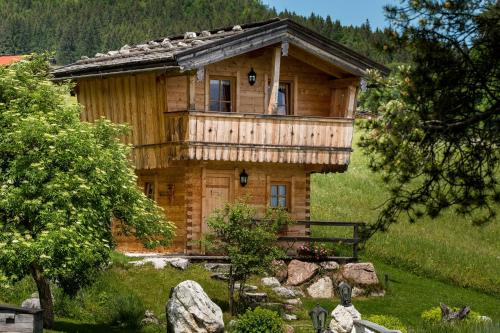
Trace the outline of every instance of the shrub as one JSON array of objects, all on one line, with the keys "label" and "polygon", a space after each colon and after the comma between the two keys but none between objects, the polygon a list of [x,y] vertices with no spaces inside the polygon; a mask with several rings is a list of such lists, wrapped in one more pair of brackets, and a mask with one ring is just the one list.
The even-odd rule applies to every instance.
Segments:
[{"label": "shrub", "polygon": [[283,333],[283,321],[279,315],[276,312],[258,307],[253,310],[249,309],[244,314],[239,316],[237,321],[232,331],[239,333]]},{"label": "shrub", "polygon": [[376,323],[389,329],[392,329],[399,330],[403,333],[407,333],[408,331],[406,327],[397,317],[385,315],[371,315],[366,318],[366,320]]},{"label": "shrub", "polygon": [[124,327],[128,327],[135,328],[139,326],[140,322],[144,315],[145,311],[145,307],[143,303],[139,297],[134,294],[127,294],[125,295],[119,294],[112,297],[106,305],[110,311],[109,312],[108,324],[117,325]]},{"label": "shrub", "polygon": [[[441,310],[438,306],[422,312],[421,317],[425,324],[433,325],[434,324],[442,324],[441,315]],[[470,311],[470,312],[461,322],[472,324],[475,323],[480,323],[482,322],[480,313],[474,311]],[[459,311],[460,309],[456,307],[452,307],[453,311]]]}]

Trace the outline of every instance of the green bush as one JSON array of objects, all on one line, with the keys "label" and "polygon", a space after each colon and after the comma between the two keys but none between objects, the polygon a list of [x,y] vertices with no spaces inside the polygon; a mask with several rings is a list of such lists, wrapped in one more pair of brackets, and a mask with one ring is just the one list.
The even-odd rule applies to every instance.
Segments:
[{"label": "green bush", "polygon": [[258,307],[253,310],[249,309],[244,314],[239,316],[235,325],[231,332],[244,333],[283,333],[283,321],[279,315],[276,312]]},{"label": "green bush", "polygon": [[405,325],[401,322],[399,318],[393,316],[385,315],[371,315],[366,318],[366,320],[367,320],[375,323],[385,327],[388,329],[399,330],[403,333],[407,333],[408,331]]},{"label": "green bush", "polygon": [[134,328],[139,326],[140,322],[144,315],[145,311],[145,307],[141,299],[137,295],[133,294],[127,294],[123,295],[119,294],[112,297],[106,305],[110,311],[108,313],[109,317],[107,322],[113,325],[118,325],[124,327],[130,327]]},{"label": "green bush", "polygon": [[[442,324],[441,315],[441,310],[438,306],[422,312],[421,317],[425,324],[433,325],[434,324]],[[465,318],[462,322],[470,324],[475,323],[482,323],[481,316],[479,313],[474,311],[470,311],[470,312]],[[456,307],[452,307],[453,311],[459,311],[460,309]]]}]

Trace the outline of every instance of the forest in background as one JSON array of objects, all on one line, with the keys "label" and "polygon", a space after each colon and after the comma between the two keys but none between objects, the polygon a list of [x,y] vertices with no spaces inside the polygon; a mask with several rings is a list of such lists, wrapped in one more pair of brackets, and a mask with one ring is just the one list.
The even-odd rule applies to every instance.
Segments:
[{"label": "forest in background", "polygon": [[0,54],[28,54],[32,52],[54,51],[57,64],[66,64],[77,60],[82,56],[92,56],[96,53],[116,49],[126,44],[134,44],[187,31],[198,31],[264,20],[279,16],[289,18],[331,39],[341,43],[379,62],[386,64],[405,61],[405,55],[401,52],[389,54],[383,50],[389,39],[380,29],[372,29],[368,21],[360,26],[343,26],[339,20],[333,20],[329,15],[325,18],[315,14],[305,17],[289,11],[279,12],[263,4],[260,0],[77,0],[40,1],[34,0],[0,0]]}]

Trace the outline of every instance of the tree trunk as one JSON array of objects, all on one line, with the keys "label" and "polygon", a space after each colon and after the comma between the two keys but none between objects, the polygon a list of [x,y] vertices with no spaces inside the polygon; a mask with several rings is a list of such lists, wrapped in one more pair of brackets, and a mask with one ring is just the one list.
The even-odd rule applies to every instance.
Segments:
[{"label": "tree trunk", "polygon": [[32,276],[36,284],[38,291],[39,298],[41,307],[43,311],[43,316],[44,328],[48,329],[53,328],[54,322],[54,312],[52,296],[49,282],[44,275],[41,267],[35,264],[31,264],[30,267]]},{"label": "tree trunk", "polygon": [[232,266],[230,266],[229,279],[229,310],[232,316],[233,315],[235,314],[234,307],[234,287],[235,283],[234,279],[233,270]]}]

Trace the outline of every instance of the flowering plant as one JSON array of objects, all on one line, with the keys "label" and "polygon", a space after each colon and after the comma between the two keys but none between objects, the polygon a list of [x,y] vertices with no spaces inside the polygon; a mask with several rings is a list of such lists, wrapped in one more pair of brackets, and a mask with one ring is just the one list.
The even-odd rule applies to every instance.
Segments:
[{"label": "flowering plant", "polygon": [[303,256],[307,256],[312,257],[318,260],[324,258],[328,257],[330,251],[323,246],[311,245],[310,245],[305,244],[300,246],[297,250],[298,255]]}]

